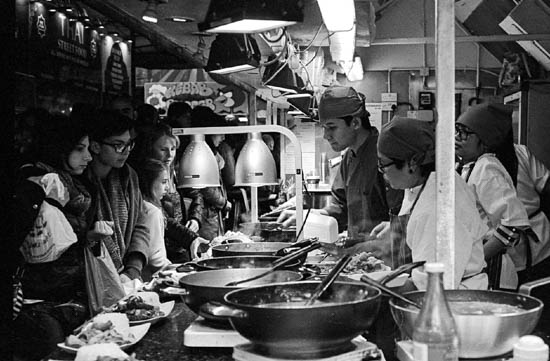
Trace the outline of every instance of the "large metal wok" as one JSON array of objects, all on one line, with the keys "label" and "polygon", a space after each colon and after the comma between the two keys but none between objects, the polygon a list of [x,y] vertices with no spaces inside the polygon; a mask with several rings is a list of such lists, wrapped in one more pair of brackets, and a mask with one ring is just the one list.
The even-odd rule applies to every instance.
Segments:
[{"label": "large metal wok", "polygon": [[[239,256],[217,257],[190,262],[183,265],[181,269],[185,269],[201,271],[220,269],[256,268],[270,268],[275,261],[281,258],[280,256],[265,256],[253,255],[251,256]],[[283,266],[284,269],[297,269],[300,265],[300,260],[297,260],[287,265]]]},{"label": "large metal wok", "polygon": [[[297,272],[285,270],[275,271],[271,274],[251,282],[244,283],[237,286],[225,286],[228,282],[250,278],[266,271],[268,268],[244,269],[227,269],[211,270],[190,274],[183,277],[179,280],[180,287],[184,288],[186,292],[183,299],[190,309],[199,314],[201,306],[210,301],[224,302],[224,295],[231,291],[246,287],[285,282],[296,281],[301,279],[302,275]],[[211,320],[215,320],[220,321],[222,318],[211,317]],[[203,315],[206,319],[209,315]]]},{"label": "large metal wok", "polygon": [[366,330],[375,318],[378,312],[380,300],[380,291],[367,285],[354,282],[345,282],[337,281],[332,285],[329,293],[322,301],[318,300],[313,306],[305,306],[305,302],[321,281],[304,281],[245,288],[227,293],[224,298],[226,303],[230,306],[228,311],[232,325],[241,335],[254,343],[257,348],[277,357],[295,357],[299,355],[309,358],[344,352],[352,348],[351,340]]},{"label": "large metal wok", "polygon": [[[445,293],[448,303],[477,301],[517,306],[521,308],[521,312],[509,314],[482,314],[454,315],[459,339],[459,358],[481,358],[497,356],[511,351],[515,342],[522,336],[532,332],[537,323],[542,311],[543,303],[536,298],[516,293],[500,291],[470,290],[447,290]],[[406,305],[403,301],[393,298],[390,302],[391,311],[394,319],[400,329],[407,337],[412,338],[414,323],[419,311],[413,307]],[[417,291],[403,294],[410,299],[421,304],[424,296],[424,292]]]},{"label": "large metal wok", "polygon": [[251,243],[232,243],[219,245],[212,247],[212,253],[213,257],[237,256],[252,255],[265,255],[267,256],[274,255],[281,249],[292,246],[292,243],[282,242],[253,242]]}]

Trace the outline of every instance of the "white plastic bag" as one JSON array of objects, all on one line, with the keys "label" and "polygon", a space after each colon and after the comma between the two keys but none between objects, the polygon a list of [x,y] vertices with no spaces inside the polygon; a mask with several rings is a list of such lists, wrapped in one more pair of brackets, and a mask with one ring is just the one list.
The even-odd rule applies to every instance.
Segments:
[{"label": "white plastic bag", "polygon": [[62,211],[58,208],[45,201],[43,201],[37,217],[36,218],[32,229],[25,238],[20,249],[27,263],[40,263],[49,262],[57,260],[66,249],[77,241],[77,237]]}]

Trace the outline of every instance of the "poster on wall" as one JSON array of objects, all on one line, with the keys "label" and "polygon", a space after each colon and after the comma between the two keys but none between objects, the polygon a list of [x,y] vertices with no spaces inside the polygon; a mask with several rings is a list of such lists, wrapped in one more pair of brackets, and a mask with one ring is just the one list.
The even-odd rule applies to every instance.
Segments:
[{"label": "poster on wall", "polygon": [[103,38],[102,45],[102,61],[103,91],[112,94],[125,94],[132,95],[130,79],[131,75],[131,45],[124,42],[114,41],[112,37],[108,36]]},{"label": "poster on wall", "polygon": [[200,81],[190,82],[166,82],[144,83],[144,102],[152,105],[159,110],[159,114],[165,115],[170,104],[175,101],[182,101],[187,102],[192,108],[199,105],[208,107],[218,114],[227,115],[227,114],[244,115],[248,115],[248,108],[247,93],[238,87],[233,85],[225,85],[210,81]]}]

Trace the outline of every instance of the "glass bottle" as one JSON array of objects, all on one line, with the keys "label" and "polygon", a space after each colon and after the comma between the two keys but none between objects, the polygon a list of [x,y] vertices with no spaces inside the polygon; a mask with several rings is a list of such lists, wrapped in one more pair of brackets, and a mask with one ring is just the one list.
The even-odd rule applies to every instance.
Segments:
[{"label": "glass bottle", "polygon": [[415,361],[445,361],[458,360],[458,339],[455,322],[445,297],[443,282],[444,265],[441,263],[426,263],[424,267],[428,275],[428,283],[421,310],[415,322],[413,333],[413,353]]}]

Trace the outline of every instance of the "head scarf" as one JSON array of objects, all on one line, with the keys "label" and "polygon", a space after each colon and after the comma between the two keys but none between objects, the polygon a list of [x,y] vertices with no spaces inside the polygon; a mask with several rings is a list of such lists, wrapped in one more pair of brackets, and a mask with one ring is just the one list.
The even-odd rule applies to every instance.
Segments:
[{"label": "head scarf", "polygon": [[473,106],[466,111],[458,118],[457,123],[468,127],[476,134],[485,145],[491,148],[495,148],[503,142],[512,128],[512,116],[513,108],[503,104],[492,104],[486,103]]},{"label": "head scarf", "polygon": [[377,142],[378,152],[391,159],[407,161],[413,158],[420,162],[420,165],[432,163],[435,161],[435,134],[433,126],[431,123],[414,119],[395,116],[391,121],[383,126]]},{"label": "head scarf", "polygon": [[321,98],[319,104],[319,117],[321,121],[336,118],[341,118],[347,116],[361,116],[365,114],[369,115],[365,107],[364,99],[365,99],[364,95],[358,92],[353,87],[334,86],[326,89]]}]

